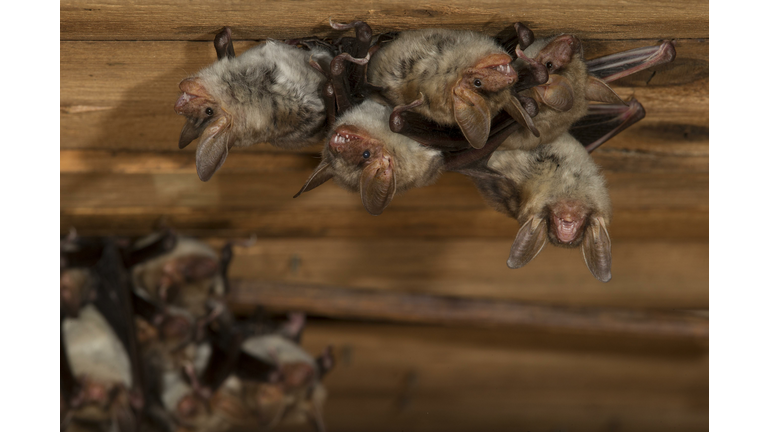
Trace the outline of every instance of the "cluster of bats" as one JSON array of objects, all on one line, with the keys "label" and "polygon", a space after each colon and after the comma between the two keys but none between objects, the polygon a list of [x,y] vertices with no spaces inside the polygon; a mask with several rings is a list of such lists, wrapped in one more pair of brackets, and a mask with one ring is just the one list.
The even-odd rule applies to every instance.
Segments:
[{"label": "cluster of bats", "polygon": [[319,380],[335,365],[330,346],[316,358],[304,351],[299,344],[306,317],[299,312],[275,317],[261,311],[248,318],[235,317],[224,302],[228,290],[227,269],[232,257],[232,243],[228,243],[219,254],[202,242],[165,230],[133,242],[127,239],[66,236],[61,242],[61,357],[60,418],[62,431],[101,431],[214,432],[236,430],[267,430],[280,423],[310,422],[318,431],[323,431],[322,408],[327,393]]},{"label": "cluster of bats", "polygon": [[332,179],[342,187],[360,193],[364,207],[372,216],[381,214],[397,193],[434,183],[444,171],[455,171],[470,177],[490,206],[521,223],[506,265],[518,269],[532,260],[548,242],[561,247],[581,247],[587,267],[599,281],[611,280],[610,200],[605,181],[588,153],[646,115],[638,100],[623,101],[607,84],[641,70],[672,61],[676,54],[672,41],[585,61],[579,38],[566,34],[536,40],[531,30],[521,23],[514,24],[514,36],[496,39],[473,31],[430,29],[374,34],[366,22],[356,21],[349,24],[330,23],[335,30],[355,30],[355,36],[330,40],[311,37],[280,42],[270,40],[236,57],[227,27],[214,40],[218,61],[181,82],[175,111],[187,118],[179,140],[180,149],[199,138],[195,161],[200,180],[207,181],[223,165],[230,148],[267,142],[282,148],[297,148],[325,140],[322,159],[296,197]]}]

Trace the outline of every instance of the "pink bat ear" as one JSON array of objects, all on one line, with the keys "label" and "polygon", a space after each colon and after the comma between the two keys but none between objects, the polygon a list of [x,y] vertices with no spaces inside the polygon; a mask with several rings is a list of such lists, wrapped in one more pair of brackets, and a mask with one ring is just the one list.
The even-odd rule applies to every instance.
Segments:
[{"label": "pink bat ear", "polygon": [[572,108],[574,100],[574,92],[568,80],[560,75],[550,75],[548,82],[543,85],[538,86],[534,88],[537,96],[542,103],[555,110],[561,112],[569,111]]},{"label": "pink bat ear", "polygon": [[223,164],[226,159],[230,147],[229,140],[229,130],[230,123],[228,115],[221,115],[210,123],[202,134],[197,148],[196,157],[196,165],[199,178],[203,181],[208,181],[212,176]]},{"label": "pink bat ear", "polygon": [[490,111],[481,95],[463,86],[459,83],[453,88],[454,117],[465,137],[473,148],[478,149],[484,147],[489,137],[491,122],[491,116]]},{"label": "pink bat ear", "polygon": [[533,217],[526,222],[519,230],[511,249],[507,264],[509,268],[514,269],[521,268],[537,256],[546,244],[547,238],[547,227],[546,222],[542,219],[537,217]]},{"label": "pink bat ear", "polygon": [[293,198],[300,196],[304,192],[309,191],[321,185],[331,179],[334,175],[331,169],[331,165],[324,159],[313,172],[310,176],[305,184],[299,192],[295,194]]},{"label": "pink bat ear", "polygon": [[393,198],[396,190],[396,175],[391,157],[383,157],[382,159],[372,162],[364,168],[360,178],[360,188],[363,205],[370,214],[375,216],[380,215],[389,204]]},{"label": "pink bat ear", "polygon": [[610,86],[598,78],[589,75],[585,93],[585,97],[587,100],[611,104],[621,104],[628,105],[628,103],[621,99]]},{"label": "pink bat ear", "polygon": [[590,225],[587,227],[582,245],[582,251],[587,266],[594,277],[603,282],[607,282],[611,280],[611,242],[603,217],[592,217],[590,221]]}]

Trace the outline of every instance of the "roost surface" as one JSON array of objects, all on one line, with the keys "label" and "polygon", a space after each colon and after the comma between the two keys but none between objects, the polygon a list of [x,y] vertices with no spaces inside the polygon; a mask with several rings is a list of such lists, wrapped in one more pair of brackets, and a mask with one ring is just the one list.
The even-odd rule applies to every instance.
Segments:
[{"label": "roost surface", "polygon": [[[420,294],[574,307],[677,310],[708,308],[708,146],[709,105],[708,4],[704,1],[653,2],[475,1],[460,5],[442,0],[379,2],[316,1],[206,2],[173,0],[124,2],[61,1],[61,231],[74,227],[83,235],[144,235],[161,220],[184,234],[200,236],[219,246],[225,239],[259,236],[253,247],[239,248],[230,274],[235,279],[334,286],[392,294]],[[292,200],[316,164],[320,144],[299,152],[282,151],[265,144],[233,151],[223,168],[206,184],[194,174],[194,145],[180,152],[176,145],[184,120],[173,112],[179,81],[215,60],[212,38],[223,26],[231,27],[237,54],[266,38],[285,39],[306,36],[341,36],[327,25],[329,17],[337,21],[366,20],[376,32],[431,27],[470,29],[496,36],[521,20],[540,37],[568,31],[581,37],[587,58],[675,38],[678,58],[671,64],[619,81],[613,86],[622,97],[634,96],[646,107],[647,117],[596,151],[593,156],[605,172],[613,204],[613,281],[603,285],[589,274],[578,251],[549,248],[522,270],[508,270],[504,264],[518,224],[486,206],[468,179],[450,172],[434,185],[398,196],[381,216],[371,217],[362,207],[359,196],[329,184]],[[322,320],[310,321],[304,343],[314,353],[330,342],[336,346],[341,361],[327,381],[331,393],[326,412],[329,431],[379,430],[682,431],[708,429],[708,358],[705,338],[659,338],[608,333],[511,327],[487,328]]]}]

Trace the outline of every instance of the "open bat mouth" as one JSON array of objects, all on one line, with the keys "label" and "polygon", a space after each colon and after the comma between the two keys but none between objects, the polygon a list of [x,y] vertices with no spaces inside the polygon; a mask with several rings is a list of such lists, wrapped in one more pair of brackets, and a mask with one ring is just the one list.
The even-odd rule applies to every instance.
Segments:
[{"label": "open bat mouth", "polygon": [[500,65],[492,67],[492,69],[497,71],[501,73],[506,76],[513,77],[517,77],[517,73],[509,62],[508,64]]},{"label": "open bat mouth", "polygon": [[555,205],[550,212],[549,223],[550,221],[550,232],[554,238],[550,238],[556,243],[566,246],[578,246],[581,242],[587,217],[587,211],[584,206],[574,202],[560,202]]},{"label": "open bat mouth", "polygon": [[572,244],[579,236],[581,232],[581,228],[584,224],[584,219],[575,220],[571,220],[554,216],[555,231],[557,239],[564,244]]}]

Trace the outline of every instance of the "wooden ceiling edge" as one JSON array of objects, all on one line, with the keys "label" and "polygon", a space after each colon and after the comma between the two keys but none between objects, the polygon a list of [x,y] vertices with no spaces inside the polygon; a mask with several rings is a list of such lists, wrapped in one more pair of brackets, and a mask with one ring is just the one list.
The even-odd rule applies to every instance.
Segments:
[{"label": "wooden ceiling edge", "polygon": [[419,294],[375,291],[345,287],[249,280],[231,280],[230,284],[229,302],[240,307],[262,307],[277,312],[298,311],[330,318],[380,320],[402,323],[481,327],[504,327],[580,333],[614,334],[638,337],[693,340],[707,343],[709,336],[709,320],[707,311],[663,311],[643,309],[559,306],[545,303],[477,299]]}]

